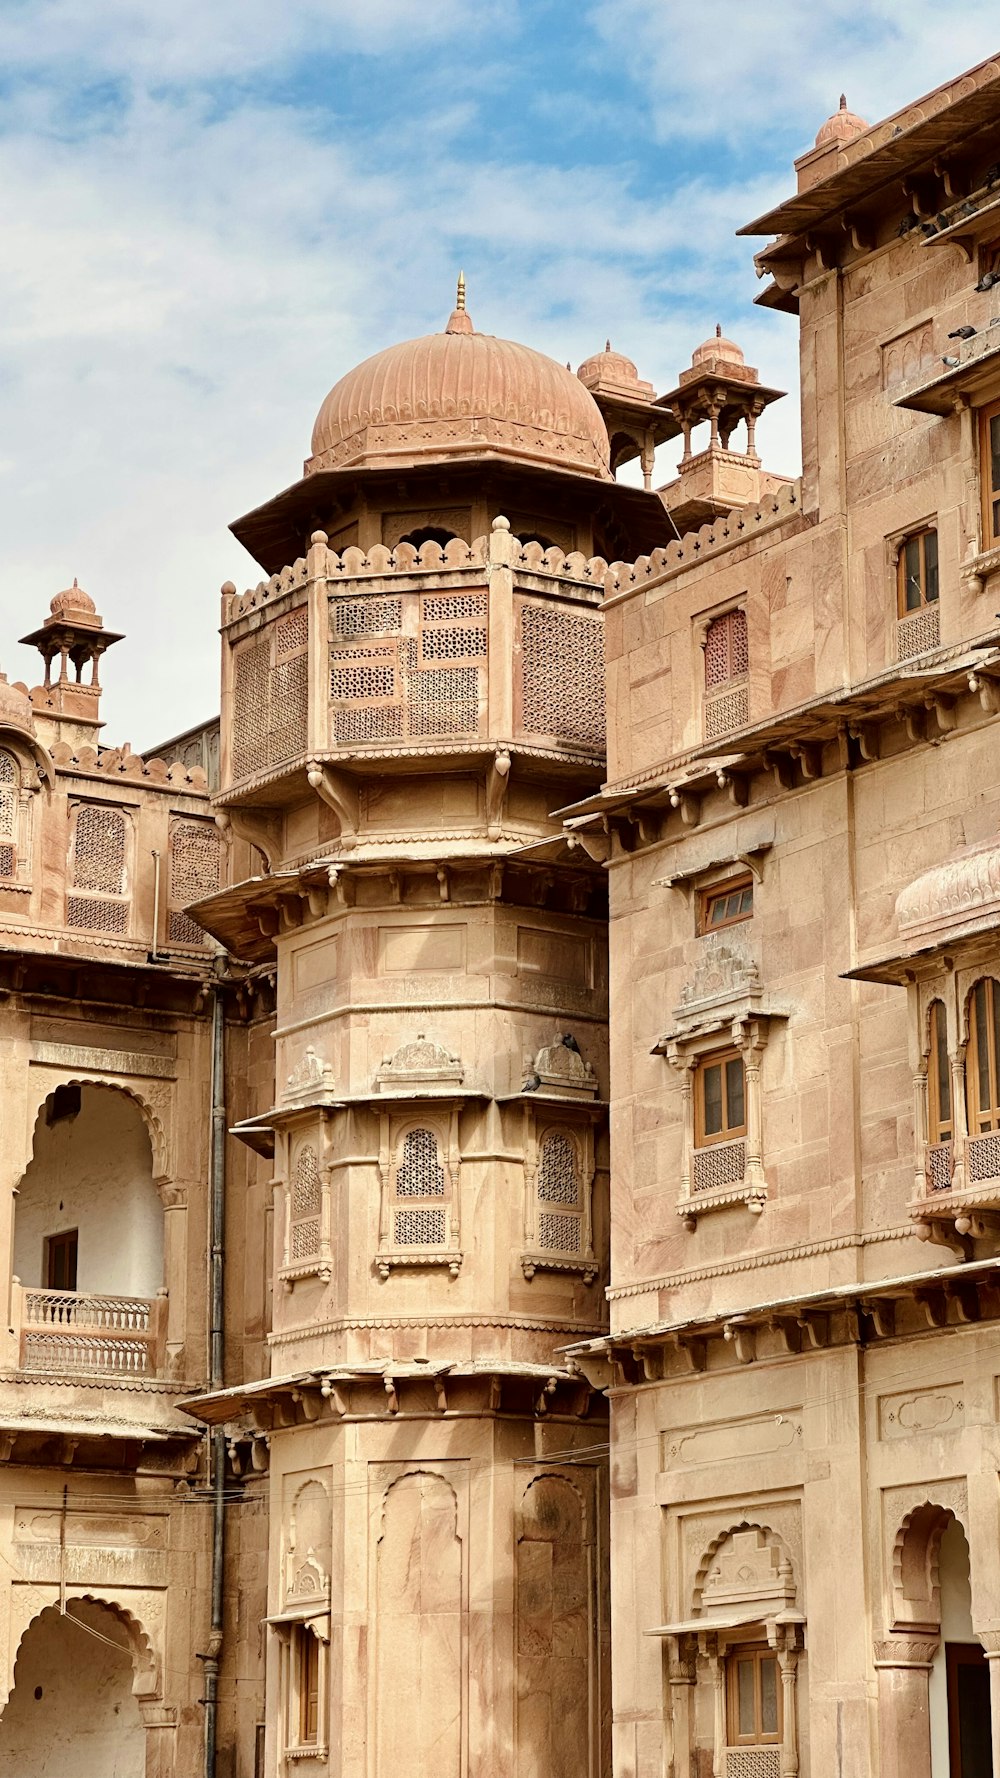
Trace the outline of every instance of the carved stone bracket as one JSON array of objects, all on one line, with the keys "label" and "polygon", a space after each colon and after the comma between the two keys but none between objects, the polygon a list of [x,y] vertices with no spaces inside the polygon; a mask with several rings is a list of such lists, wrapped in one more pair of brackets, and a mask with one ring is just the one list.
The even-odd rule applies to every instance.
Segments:
[{"label": "carved stone bracket", "polygon": [[309,760],[307,768],[308,782],[324,803],[333,810],[340,824],[340,842],[346,849],[355,845],[360,823],[360,805],[357,785],[351,776],[327,762]]}]

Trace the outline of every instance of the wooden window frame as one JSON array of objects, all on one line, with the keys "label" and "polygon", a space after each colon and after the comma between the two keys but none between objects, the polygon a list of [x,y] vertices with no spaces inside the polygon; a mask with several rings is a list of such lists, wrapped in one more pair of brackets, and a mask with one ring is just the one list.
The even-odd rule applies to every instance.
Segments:
[{"label": "wooden window frame", "polygon": [[[777,1746],[783,1742],[783,1705],[781,1676],[776,1652],[766,1644],[746,1644],[729,1649],[726,1661],[727,1745],[731,1747]],[[754,1662],[754,1707],[755,1725],[752,1734],[740,1734],[739,1728],[738,1662],[750,1659]],[[760,1667],[764,1659],[774,1662],[777,1728],[775,1732],[765,1732],[759,1727],[762,1716]]]},{"label": "wooden window frame", "polygon": [[[699,899],[699,934],[704,935],[717,932],[753,918],[754,877],[752,873],[748,872],[701,889]],[[715,904],[727,901],[731,896],[744,894],[749,889],[751,899],[750,908],[711,922],[711,909]]]},{"label": "wooden window frame", "polygon": [[[1000,984],[995,977],[987,974],[978,978],[971,990],[968,1003],[969,1032],[966,1066],[968,1125],[970,1138],[1000,1129],[1000,997]],[[989,1105],[983,1105],[980,1100],[981,1081],[979,1052],[980,1036],[980,1018],[976,1003],[978,990],[982,985],[986,1030],[984,1034],[989,1096]]]},{"label": "wooden window frame", "polygon": [[[72,1228],[58,1231],[44,1238],[44,1267],[45,1281],[44,1288],[48,1290],[66,1290],[76,1293],[78,1276],[79,1244],[79,1228]],[[72,1254],[73,1262],[72,1267],[73,1285],[56,1285],[52,1281],[54,1255],[61,1250]]]},{"label": "wooden window frame", "polygon": [[[992,476],[991,423],[994,419],[1000,419],[1000,398],[984,406],[979,412],[979,451],[982,521],[983,526],[982,547],[985,552],[1000,545],[1000,484],[994,489]],[[994,525],[993,507],[998,508],[998,523]]]},{"label": "wooden window frame", "polygon": [[[952,1088],[947,1036],[947,1015],[944,1001],[936,997],[928,1007],[928,1063],[927,1070],[928,1092],[928,1142],[934,1146],[952,1141],[954,1137],[954,1110],[952,1102]],[[942,1102],[947,1097],[947,1114],[942,1113]]]},{"label": "wooden window frame", "polygon": [[[939,547],[937,527],[933,525],[927,525],[901,536],[898,541],[896,570],[897,586],[897,617],[901,620],[912,617],[919,612],[938,605],[940,600]],[[906,591],[908,582],[907,567],[908,545],[918,544],[919,562],[919,603],[912,606],[907,606]],[[928,591],[929,575],[927,564],[927,541],[930,537],[934,539],[934,550],[933,573],[935,590],[932,596]]]},{"label": "wooden window frame", "polygon": [[294,1639],[296,1671],[295,1675],[297,1739],[295,1745],[299,1748],[320,1748],[320,1691],[322,1666],[320,1642],[309,1628],[304,1625],[298,1627],[298,1633]]},{"label": "wooden window frame", "polygon": [[[712,1051],[699,1058],[696,1066],[694,1088],[694,1148],[699,1149],[735,1140],[747,1135],[747,1085],[744,1055],[733,1046],[723,1050]],[[722,1128],[717,1132],[705,1132],[704,1092],[705,1078],[708,1070],[718,1066],[721,1071],[722,1101]],[[743,1077],[743,1118],[738,1126],[728,1124],[727,1063],[738,1061]]]}]

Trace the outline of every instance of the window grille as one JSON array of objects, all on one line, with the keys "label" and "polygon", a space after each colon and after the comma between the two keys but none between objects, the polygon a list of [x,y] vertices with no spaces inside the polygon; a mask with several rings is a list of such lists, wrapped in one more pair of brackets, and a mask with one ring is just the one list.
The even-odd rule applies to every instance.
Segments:
[{"label": "window grille", "polygon": [[927,1151],[926,1174],[928,1188],[932,1191],[951,1190],[953,1170],[952,1146],[951,1141],[930,1145]]},{"label": "window grille", "polygon": [[521,608],[521,648],[520,661],[522,727],[528,733],[553,736],[599,752],[605,747],[605,680],[602,623],[599,617],[577,615],[525,603]]},{"label": "window grille", "polygon": [[351,638],[357,636],[394,635],[402,630],[402,603],[400,599],[375,597],[366,599],[333,599],[333,633],[338,638]]},{"label": "window grille", "polygon": [[444,1245],[447,1238],[447,1217],[443,1202],[436,1205],[429,1200],[445,1200],[447,1195],[446,1174],[440,1158],[438,1139],[432,1129],[418,1128],[406,1132],[395,1174],[394,1193],[397,1202],[393,1210],[393,1239],[397,1246]]},{"label": "window grille", "polygon": [[704,723],[706,739],[715,739],[749,722],[749,688],[747,682],[749,658],[746,612],[740,608],[719,615],[709,624],[704,641],[705,700]]},{"label": "window grille", "polygon": [[223,854],[221,838],[212,823],[193,820],[178,820],[172,824],[169,842],[169,904],[167,926],[168,941],[179,944],[202,945],[206,938],[205,932],[184,912],[186,906],[214,893],[221,887]]},{"label": "window grille", "polygon": [[73,846],[72,890],[67,899],[67,922],[71,927],[124,935],[128,926],[128,904],[125,899],[128,833],[125,815],[117,810],[85,804],[77,810]]},{"label": "window grille", "polygon": [[546,1136],[542,1144],[539,1171],[538,1197],[544,1202],[578,1205],[579,1200],[579,1171],[576,1151],[571,1139],[560,1133],[553,1133]]},{"label": "window grille", "polygon": [[[237,781],[294,758],[305,749],[307,736],[308,680],[307,625],[296,611],[263,635],[240,645],[234,663],[232,735],[232,774]],[[277,657],[272,664],[272,644]]]},{"label": "window grille", "polygon": [[291,1184],[289,1226],[289,1260],[292,1264],[317,1257],[321,1242],[321,1210],[322,1202],[321,1183],[316,1151],[312,1145],[306,1144],[299,1151]]},{"label": "window grille", "polygon": [[940,610],[938,604],[932,604],[899,619],[896,626],[896,652],[898,661],[905,660],[937,648],[940,642]]},{"label": "window grille", "polygon": [[20,772],[15,757],[5,750],[0,750],[0,879],[16,877],[17,870],[16,829],[20,782]]},{"label": "window grille", "polygon": [[778,1746],[766,1747],[745,1747],[728,1749],[726,1759],[726,1778],[781,1778],[781,1755]]},{"label": "window grille", "polygon": [[695,1150],[693,1157],[692,1188],[695,1193],[704,1192],[742,1183],[745,1173],[745,1143],[741,1140],[730,1143],[718,1144]]}]

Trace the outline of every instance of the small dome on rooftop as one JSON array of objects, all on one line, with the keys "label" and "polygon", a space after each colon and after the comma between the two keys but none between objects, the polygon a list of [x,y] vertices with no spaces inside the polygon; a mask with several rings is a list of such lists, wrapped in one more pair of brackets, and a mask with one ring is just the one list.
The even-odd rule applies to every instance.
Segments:
[{"label": "small dome on rooftop", "polygon": [[586,387],[593,388],[602,383],[629,386],[634,385],[637,391],[644,394],[648,390],[652,393],[652,385],[640,381],[636,364],[624,354],[613,349],[609,338],[604,350],[589,357],[579,365],[577,376]]},{"label": "small dome on rooftop", "polygon": [[841,93],[839,108],[823,124],[817,134],[815,141],[815,147],[821,147],[831,142],[847,142],[870,128],[866,120],[848,109],[845,95]]},{"label": "small dome on rooftop", "polygon": [[725,362],[742,367],[745,363],[744,353],[738,344],[722,335],[721,324],[717,324],[715,334],[697,347],[692,355],[692,368],[714,362]]},{"label": "small dome on rooftop", "polygon": [[91,617],[96,616],[96,606],[89,594],[78,586],[75,576],[72,587],[56,594],[50,603],[50,612],[57,617],[80,615]]},{"label": "small dome on rooftop", "polygon": [[20,685],[8,683],[6,676],[0,672],[0,727],[14,730],[30,735],[34,735],[34,722],[30,699],[27,693]]}]

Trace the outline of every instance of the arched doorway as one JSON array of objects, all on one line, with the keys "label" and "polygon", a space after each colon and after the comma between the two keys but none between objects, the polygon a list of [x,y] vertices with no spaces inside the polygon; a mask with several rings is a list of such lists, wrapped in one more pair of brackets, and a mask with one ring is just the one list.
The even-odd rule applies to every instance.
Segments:
[{"label": "arched doorway", "polygon": [[73,1599],[63,1616],[55,1605],[42,1611],[30,1624],[19,1647],[14,1673],[14,1686],[0,1721],[0,1778],[144,1778],[146,1737],[137,1700],[133,1693],[133,1663],[127,1628],[113,1610],[93,1600]]},{"label": "arched doorway", "polygon": [[19,1184],[15,1222],[13,1271],[26,1287],[93,1294],[153,1298],[163,1283],[163,1221],[161,1200],[154,1183],[151,1144],[143,1117],[134,1099],[117,1087],[72,1083],[56,1088],[45,1101],[36,1124],[31,1161]]},{"label": "arched doorway", "polygon": [[938,1553],[938,1575],[940,1618],[940,1642],[930,1671],[929,1688],[932,1778],[992,1778],[991,1723],[989,1672],[982,1646],[976,1636],[972,1622],[969,1547],[961,1524],[953,1518],[942,1532]]}]

